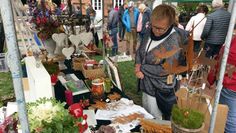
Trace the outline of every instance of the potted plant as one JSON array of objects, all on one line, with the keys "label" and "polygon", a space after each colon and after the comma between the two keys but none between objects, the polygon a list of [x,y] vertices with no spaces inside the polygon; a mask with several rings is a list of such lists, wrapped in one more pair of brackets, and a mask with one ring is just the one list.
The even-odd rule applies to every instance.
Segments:
[{"label": "potted plant", "polygon": [[65,104],[66,103],[61,103],[52,98],[51,99],[43,98],[41,99],[40,99],[35,102],[27,104],[28,120],[29,118],[30,132],[33,133],[78,133],[80,127],[79,127],[78,123],[80,123],[83,121],[83,117],[79,118],[77,118],[71,115],[68,110],[64,108]]},{"label": "potted plant", "polygon": [[54,86],[57,81],[57,77],[59,72],[60,72],[58,63],[51,61],[47,61],[43,63],[43,64],[45,68],[49,74],[50,75],[52,84],[53,84]]},{"label": "potted plant", "polygon": [[50,1],[46,0],[36,1],[33,0],[28,3],[30,7],[31,11],[32,19],[29,21],[32,23],[33,27],[36,31],[38,36],[42,41],[48,53],[48,57],[51,58],[55,57],[54,56],[54,51],[56,47],[56,43],[52,40],[52,34],[57,33],[63,32],[62,28],[60,28],[61,26],[56,13],[55,10],[56,5]]},{"label": "potted plant", "polygon": [[183,108],[179,107],[176,105],[174,105],[172,109],[172,116],[171,123],[172,131],[175,133],[199,133],[203,130],[205,125],[204,124],[204,114],[194,109],[188,108]]}]

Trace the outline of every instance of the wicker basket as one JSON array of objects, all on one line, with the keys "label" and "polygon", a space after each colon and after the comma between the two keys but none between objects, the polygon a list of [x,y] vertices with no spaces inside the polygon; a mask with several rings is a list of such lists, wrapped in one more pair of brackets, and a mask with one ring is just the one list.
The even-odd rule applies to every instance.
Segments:
[{"label": "wicker basket", "polygon": [[85,78],[92,79],[104,77],[106,76],[102,68],[90,69],[88,69],[88,70],[84,68],[84,65],[82,65],[82,72]]},{"label": "wicker basket", "polygon": [[197,129],[187,129],[180,126],[174,123],[172,119],[171,121],[171,125],[172,131],[174,133],[200,133],[204,130],[205,124],[203,123],[201,127]]},{"label": "wicker basket", "polygon": [[73,58],[72,62],[72,66],[75,71],[82,71],[83,67],[82,69],[83,66],[83,62],[84,63],[86,59],[84,58],[80,58],[74,57],[76,58]]}]

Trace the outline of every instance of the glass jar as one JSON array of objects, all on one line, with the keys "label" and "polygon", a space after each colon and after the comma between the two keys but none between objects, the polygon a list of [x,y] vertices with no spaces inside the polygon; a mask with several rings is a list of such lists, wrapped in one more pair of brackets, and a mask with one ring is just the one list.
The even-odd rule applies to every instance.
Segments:
[{"label": "glass jar", "polygon": [[104,93],[104,81],[101,79],[96,79],[92,81],[91,93],[92,93],[93,98],[97,99],[101,99],[103,97]]}]

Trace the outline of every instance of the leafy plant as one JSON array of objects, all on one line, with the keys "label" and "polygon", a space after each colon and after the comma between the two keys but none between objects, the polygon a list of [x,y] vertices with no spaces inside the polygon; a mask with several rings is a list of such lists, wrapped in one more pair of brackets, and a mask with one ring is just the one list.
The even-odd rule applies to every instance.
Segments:
[{"label": "leafy plant", "polygon": [[40,99],[35,102],[27,104],[28,117],[30,126],[30,131],[33,133],[78,133],[78,127],[76,123],[81,121],[81,119],[76,119],[68,113],[70,112],[64,108],[65,104],[66,103],[61,103],[52,98],[51,99],[44,98]]},{"label": "leafy plant", "polygon": [[40,39],[45,40],[51,38],[51,36],[53,33],[57,33],[60,32],[60,24],[55,15],[56,15],[53,11],[55,7],[55,5],[51,2],[46,0],[42,0],[39,2],[32,0],[33,1],[29,1],[30,8],[31,10],[32,18],[30,22],[34,24],[36,30],[38,30],[38,35]]},{"label": "leafy plant", "polygon": [[50,62],[46,62],[42,64],[44,65],[44,66],[47,71],[50,75],[55,74],[57,74],[59,71],[59,67],[57,63]]},{"label": "leafy plant", "polygon": [[204,115],[201,113],[199,111],[187,108],[180,108],[176,105],[174,105],[172,109],[172,119],[174,122],[176,124],[182,127],[189,129],[197,129],[201,127],[204,121]]}]

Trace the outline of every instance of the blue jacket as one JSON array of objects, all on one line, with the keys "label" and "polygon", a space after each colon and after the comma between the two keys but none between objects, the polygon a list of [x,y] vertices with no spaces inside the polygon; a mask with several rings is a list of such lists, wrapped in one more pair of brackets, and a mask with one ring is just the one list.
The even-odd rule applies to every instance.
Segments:
[{"label": "blue jacket", "polygon": [[[127,32],[131,32],[131,26],[130,17],[128,9],[126,9],[123,15],[123,16],[122,20],[124,25],[125,25]],[[137,8],[134,8],[134,15],[135,25],[137,25],[138,18],[139,14],[139,12]]]}]

